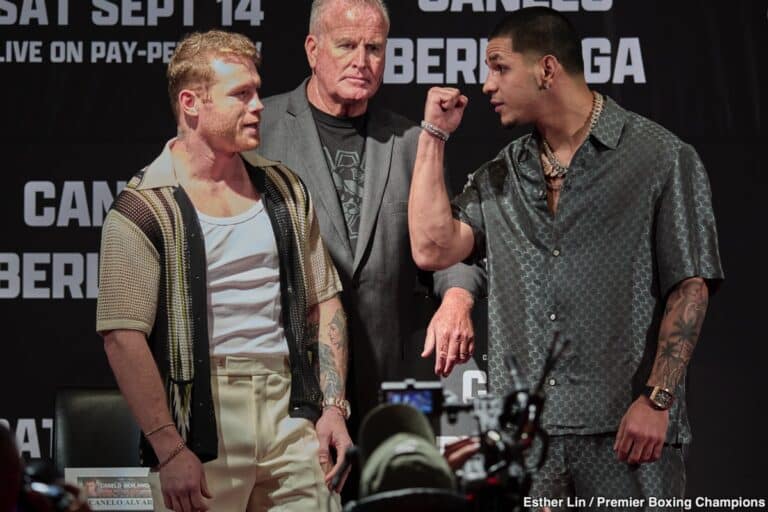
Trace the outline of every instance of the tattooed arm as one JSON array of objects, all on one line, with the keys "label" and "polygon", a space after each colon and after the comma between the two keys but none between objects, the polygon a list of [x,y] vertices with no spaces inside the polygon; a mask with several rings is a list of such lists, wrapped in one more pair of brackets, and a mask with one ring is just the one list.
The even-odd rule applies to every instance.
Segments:
[{"label": "tattooed arm", "polygon": [[[346,380],[349,349],[346,316],[338,296],[321,303],[310,310],[308,321],[310,333],[318,338],[319,354],[319,373],[321,390],[325,399],[344,399],[346,395]],[[344,417],[340,408],[332,406],[324,408],[321,418],[317,422],[316,429],[320,445],[319,454],[321,466],[325,474],[325,481],[328,486],[344,462],[346,450],[352,443],[348,434]],[[336,464],[332,462],[329,447],[334,446],[336,453]],[[336,490],[340,491],[346,478],[345,474]]]},{"label": "tattooed arm", "polygon": [[[673,390],[681,380],[699,337],[708,304],[708,290],[703,278],[695,277],[682,281],[669,295],[660,328],[659,339],[655,361],[647,385]],[[667,431],[669,420],[669,411],[655,409],[646,395],[641,395],[630,407],[621,422],[614,447],[619,459],[633,464],[637,463],[652,462],[660,458]]]},{"label": "tattooed arm", "polygon": [[671,390],[680,382],[698,339],[707,309],[709,296],[707,286],[702,278],[692,278],[684,281],[675,288],[668,298],[664,317],[661,325],[657,352],[653,369],[647,382],[648,386],[657,386]]}]

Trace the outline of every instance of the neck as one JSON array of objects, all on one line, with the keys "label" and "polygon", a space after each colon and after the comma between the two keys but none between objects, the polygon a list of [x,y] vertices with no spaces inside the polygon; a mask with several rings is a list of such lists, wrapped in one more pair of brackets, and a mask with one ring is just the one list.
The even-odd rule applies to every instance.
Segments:
[{"label": "neck", "polygon": [[368,100],[360,100],[348,103],[341,103],[335,100],[329,95],[322,92],[316,79],[315,75],[312,75],[307,85],[307,98],[312,105],[319,110],[335,117],[355,117],[365,114],[367,107]]},{"label": "neck", "polygon": [[580,146],[589,130],[589,123],[593,105],[593,94],[584,82],[557,93],[553,91],[547,101],[546,110],[536,123],[538,131],[554,150],[563,147],[567,147],[574,150]]},{"label": "neck", "polygon": [[193,132],[186,132],[179,136],[171,148],[177,178],[182,184],[186,181],[228,182],[242,177],[245,169],[241,159],[239,153],[221,152],[213,148]]}]

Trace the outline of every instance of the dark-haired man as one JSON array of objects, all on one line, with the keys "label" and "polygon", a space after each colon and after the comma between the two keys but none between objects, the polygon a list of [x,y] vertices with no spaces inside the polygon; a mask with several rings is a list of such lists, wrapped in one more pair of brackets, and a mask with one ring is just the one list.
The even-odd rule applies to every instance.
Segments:
[{"label": "dark-haired man", "polygon": [[547,464],[535,480],[532,494],[541,497],[683,497],[685,482],[681,447],[691,440],[684,399],[684,374],[703,322],[710,290],[723,278],[707,175],[695,150],[658,125],[623,108],[589,88],[584,80],[579,38],[564,15],[547,8],[529,8],[510,13],[491,33],[486,55],[490,71],[483,89],[504,126],[534,124],[534,132],[515,140],[471,176],[463,192],[450,204],[441,173],[446,136],[458,127],[468,100],[457,89],[435,88],[429,91],[425,108],[425,131],[421,134],[410,199],[409,224],[414,256],[421,268],[437,269],[465,259],[487,258],[489,282],[489,374],[492,391],[503,393],[509,386],[501,354],[513,350],[532,384],[540,373],[549,344],[556,333],[571,342],[546,382],[547,400],[543,423],[553,437]]}]

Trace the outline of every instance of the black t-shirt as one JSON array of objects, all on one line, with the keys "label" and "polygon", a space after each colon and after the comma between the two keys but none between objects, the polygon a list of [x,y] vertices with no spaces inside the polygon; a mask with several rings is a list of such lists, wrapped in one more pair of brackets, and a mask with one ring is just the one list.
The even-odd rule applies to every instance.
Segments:
[{"label": "black t-shirt", "polygon": [[359,228],[361,207],[365,180],[364,157],[365,135],[365,115],[354,117],[336,117],[323,112],[310,105],[316,125],[327,164],[336,188],[340,205],[345,217],[347,232],[352,252],[355,252]]}]

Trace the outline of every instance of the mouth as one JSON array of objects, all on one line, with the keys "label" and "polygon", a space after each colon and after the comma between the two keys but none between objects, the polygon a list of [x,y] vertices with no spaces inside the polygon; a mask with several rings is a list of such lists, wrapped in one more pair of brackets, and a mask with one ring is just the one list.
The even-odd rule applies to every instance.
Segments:
[{"label": "mouth", "polygon": [[367,85],[369,82],[369,80],[365,78],[361,77],[344,77],[344,80],[359,85]]},{"label": "mouth", "polygon": [[243,125],[244,129],[248,129],[253,130],[258,132],[259,128],[259,122],[254,122],[252,123],[246,123]]},{"label": "mouth", "polygon": [[500,111],[504,104],[502,103],[504,102],[497,101],[493,101],[493,99],[490,103],[495,112],[500,112]]}]

